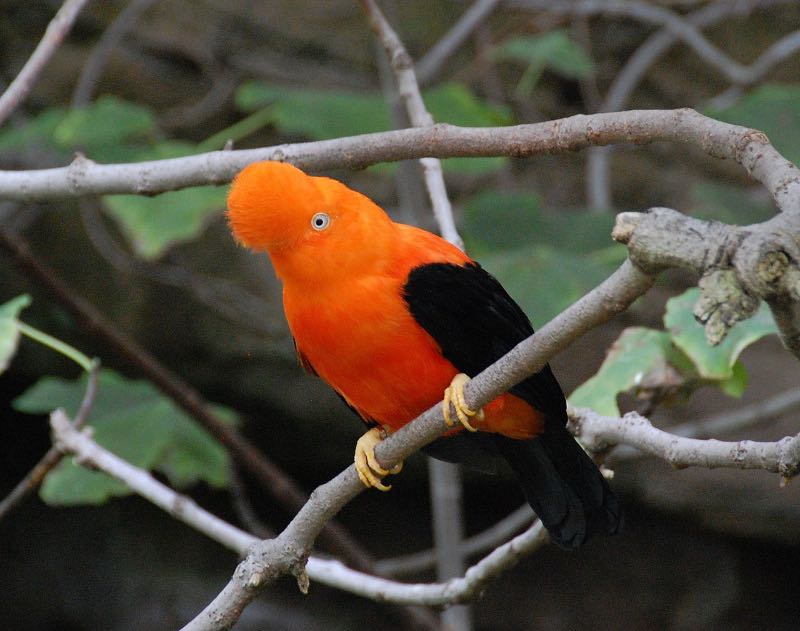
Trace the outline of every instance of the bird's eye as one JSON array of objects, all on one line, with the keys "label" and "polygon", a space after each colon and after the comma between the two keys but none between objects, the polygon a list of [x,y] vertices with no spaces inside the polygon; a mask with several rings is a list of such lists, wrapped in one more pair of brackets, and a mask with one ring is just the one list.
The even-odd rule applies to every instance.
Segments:
[{"label": "bird's eye", "polygon": [[318,231],[324,230],[329,226],[330,222],[330,216],[326,213],[321,212],[314,215],[311,220],[311,224],[312,228]]}]

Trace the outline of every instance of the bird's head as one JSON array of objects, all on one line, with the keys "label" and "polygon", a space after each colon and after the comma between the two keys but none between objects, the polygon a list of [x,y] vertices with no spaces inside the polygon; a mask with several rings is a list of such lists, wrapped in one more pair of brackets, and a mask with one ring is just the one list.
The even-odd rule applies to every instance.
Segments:
[{"label": "bird's head", "polygon": [[238,242],[256,251],[267,251],[280,274],[289,273],[290,269],[313,265],[318,270],[321,265],[347,266],[348,253],[366,247],[379,247],[392,223],[384,211],[363,195],[330,178],[310,176],[299,169],[287,163],[269,161],[251,164],[240,172],[234,180],[229,194],[227,215],[232,232]]}]

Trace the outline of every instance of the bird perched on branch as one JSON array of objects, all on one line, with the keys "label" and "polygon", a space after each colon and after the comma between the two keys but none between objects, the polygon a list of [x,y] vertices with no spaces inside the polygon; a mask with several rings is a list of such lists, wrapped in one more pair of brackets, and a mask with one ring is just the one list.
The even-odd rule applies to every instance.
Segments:
[{"label": "bird perched on branch", "polygon": [[521,483],[524,495],[557,544],[574,549],[595,533],[616,533],[621,519],[617,500],[592,460],[566,430],[566,403],[560,387],[548,366],[478,410],[468,409],[462,392],[466,382],[534,332],[529,320],[499,282],[458,248],[430,232],[395,222],[367,197],[330,178],[313,177],[286,163],[262,162],[249,165],[235,179],[228,198],[228,217],[235,240],[256,251],[266,251],[283,286],[284,310],[302,366],[328,383],[370,428],[356,444],[355,460],[359,477],[366,486],[389,490],[380,479],[389,472],[376,461],[373,450],[380,440],[443,399],[444,420],[454,429],[424,449],[431,456],[492,471],[498,460],[505,460]]}]

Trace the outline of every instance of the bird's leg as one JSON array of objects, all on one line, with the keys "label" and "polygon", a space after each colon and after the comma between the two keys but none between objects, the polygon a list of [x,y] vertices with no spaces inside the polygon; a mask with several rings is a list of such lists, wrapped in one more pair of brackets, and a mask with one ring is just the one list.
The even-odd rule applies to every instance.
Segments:
[{"label": "bird's leg", "polygon": [[374,453],[375,448],[388,434],[383,427],[373,427],[360,437],[357,442],[354,457],[355,465],[359,478],[367,488],[374,487],[382,491],[390,491],[391,485],[382,484],[381,477],[389,474],[397,474],[402,470],[403,462],[399,463],[389,470],[382,467],[377,460]]},{"label": "bird's leg", "polygon": [[453,379],[448,387],[444,390],[443,407],[443,413],[444,419],[448,426],[453,426],[456,422],[451,417],[451,404],[455,410],[458,421],[469,431],[474,432],[478,429],[469,423],[469,419],[474,416],[479,420],[483,420],[484,414],[482,409],[476,411],[469,408],[466,404],[463,388],[471,380],[465,373],[459,373]]}]

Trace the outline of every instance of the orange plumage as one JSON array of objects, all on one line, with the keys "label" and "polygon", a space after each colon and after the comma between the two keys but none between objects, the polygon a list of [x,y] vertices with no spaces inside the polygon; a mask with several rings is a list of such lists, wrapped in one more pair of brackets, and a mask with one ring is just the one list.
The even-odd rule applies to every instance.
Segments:
[{"label": "orange plumage", "polygon": [[[337,181],[323,177],[313,177],[286,163],[262,162],[247,166],[235,179],[228,200],[228,217],[235,239],[252,250],[266,251],[283,286],[284,311],[302,364],[325,380],[369,424],[394,432],[445,397],[446,421],[452,402],[462,424],[426,449],[437,458],[481,464],[486,456],[505,459],[520,480],[526,497],[560,546],[575,547],[595,532],[615,532],[620,518],[614,496],[592,462],[566,431],[565,400],[548,366],[487,405],[477,414],[458,401],[461,373],[475,375],[533,332],[526,316],[496,280],[455,246],[428,232],[392,221],[386,213],[368,198]],[[381,436],[377,428],[363,436],[356,447],[356,466],[363,483],[386,490],[379,478],[387,473],[374,458],[374,446]]]},{"label": "orange plumage", "polygon": [[[443,357],[435,340],[414,321],[403,299],[403,288],[411,269],[430,262],[466,263],[472,260],[459,249],[435,235],[415,227],[393,222],[374,202],[333,179],[309,176],[286,163],[266,162],[250,165],[236,179],[229,198],[229,219],[236,238],[251,249],[267,251],[277,274],[284,284],[283,296],[286,318],[300,354],[313,370],[363,416],[395,431],[441,400],[443,392],[459,370]],[[485,420],[476,422],[483,431],[495,431],[517,438],[529,438],[540,432],[540,418],[531,407],[512,395],[504,395],[485,407]],[[329,214],[330,226],[324,230],[315,230],[310,220],[320,210]],[[269,182],[281,182],[281,186],[267,186]]]}]

